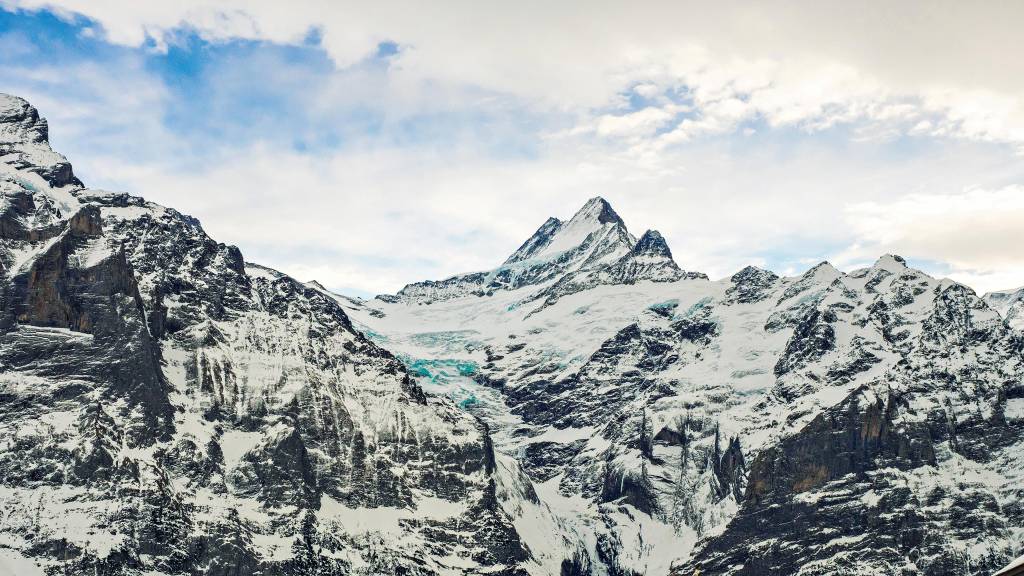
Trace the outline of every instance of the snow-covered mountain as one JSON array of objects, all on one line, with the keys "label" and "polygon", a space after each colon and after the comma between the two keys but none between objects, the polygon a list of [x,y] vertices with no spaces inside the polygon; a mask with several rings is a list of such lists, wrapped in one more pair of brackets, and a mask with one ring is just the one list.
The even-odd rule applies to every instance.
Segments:
[{"label": "snow-covered mountain", "polygon": [[237,249],[209,239],[197,220],[133,196],[83,188],[66,159],[49,149],[46,122],[22,99],[0,95],[0,574],[352,574],[657,575],[678,574],[989,574],[1024,553],[1024,342],[1011,313],[1020,296],[978,296],[964,286],[913,270],[898,256],[883,256],[872,266],[846,274],[825,262],[794,278],[751,267],[719,281],[679,268],[661,234],[650,230],[637,239],[605,200],[593,198],[569,220],[548,219],[516,252],[492,270],[408,285],[397,294],[366,302],[246,261]]},{"label": "snow-covered mountain", "polygon": [[625,224],[604,198],[590,199],[567,223],[551,217],[499,267],[489,271],[465,274],[438,281],[426,281],[407,285],[394,296],[378,296],[383,301],[427,304],[468,296],[489,296],[499,292],[531,287],[546,286],[548,290],[533,296],[553,301],[562,296],[602,284],[633,283],[643,280],[665,282],[687,277],[704,277],[700,274],[686,273],[679,269],[661,235],[656,231],[648,231],[638,241],[627,229]]},{"label": "snow-covered mountain", "polygon": [[[913,270],[899,256],[883,256],[873,266],[846,274],[824,262],[797,277],[787,278],[751,266],[715,283],[702,274],[681,273],[657,232],[633,243],[622,222],[605,201],[594,198],[566,226],[552,217],[500,269],[436,283],[420,282],[350,312],[369,336],[404,360],[429,394],[445,394],[490,425],[497,452],[516,458],[534,483],[538,495],[586,546],[579,573],[614,574],[830,574],[985,574],[1020,553],[1024,539],[1024,371],[1021,339],[997,313],[967,287]],[[592,259],[594,239],[616,238],[604,244],[603,260]],[[464,285],[472,277],[474,290],[431,291],[438,286]],[[656,263],[636,275],[616,273],[640,263]],[[517,282],[492,282],[511,269]]]},{"label": "snow-covered mountain", "polygon": [[136,197],[82,188],[65,159],[48,148],[46,123],[23,99],[0,95],[0,273],[0,573],[29,574],[540,574],[558,570],[562,558],[538,558],[518,535],[514,520],[550,534],[551,515],[541,508],[515,461],[494,452],[486,424],[448,401],[425,395],[400,361],[356,331],[338,300],[318,287],[245,261],[237,249],[211,240],[195,219]]}]

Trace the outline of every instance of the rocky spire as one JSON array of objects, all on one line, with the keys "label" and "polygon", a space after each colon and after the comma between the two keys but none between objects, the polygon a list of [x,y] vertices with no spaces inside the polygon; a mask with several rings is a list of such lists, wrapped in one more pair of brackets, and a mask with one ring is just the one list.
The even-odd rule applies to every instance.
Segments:
[{"label": "rocky spire", "polygon": [[74,176],[71,165],[66,158],[51,149],[48,140],[48,125],[46,120],[40,116],[38,110],[22,98],[0,93],[0,157],[5,157],[2,162],[15,168],[36,173],[43,177],[49,185],[58,188],[69,185],[81,187],[82,183]]},{"label": "rocky spire", "polygon": [[641,237],[633,248],[631,252],[634,256],[638,256],[642,255],[659,257],[672,260],[672,255],[670,250],[662,235],[656,230],[647,230]]},{"label": "rocky spire", "polygon": [[662,235],[657,230],[647,230],[634,245],[630,252],[608,269],[608,277],[616,283],[625,283],[630,284],[643,280],[648,280],[656,282],[670,282],[685,278],[706,278],[704,274],[683,272],[673,260],[671,252]]},{"label": "rocky spire", "polygon": [[48,144],[48,125],[46,120],[40,116],[37,110],[25,100],[19,97],[0,93],[0,145],[27,143],[41,143]]}]

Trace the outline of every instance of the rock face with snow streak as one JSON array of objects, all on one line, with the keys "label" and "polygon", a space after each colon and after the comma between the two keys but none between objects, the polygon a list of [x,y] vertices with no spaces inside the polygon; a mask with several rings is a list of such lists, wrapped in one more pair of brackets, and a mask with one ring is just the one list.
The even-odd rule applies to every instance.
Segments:
[{"label": "rock face with snow streak", "polygon": [[[373,302],[352,312],[362,326],[411,365],[428,366],[420,378],[427,390],[466,399],[463,406],[489,423],[498,453],[518,460],[548,504],[585,546],[586,555],[572,565],[589,574],[829,574],[985,574],[1019,553],[1024,532],[1024,387],[1024,344],[999,314],[966,287],[913,270],[898,256],[883,256],[873,266],[845,274],[825,262],[792,279],[750,266],[719,282],[679,271],[660,236],[653,232],[596,267],[581,266],[560,254],[586,254],[590,234],[574,234],[581,244],[545,253],[565,226],[552,218],[505,263],[545,270],[534,282],[424,301],[407,293]],[[460,375],[435,368],[446,363],[462,366]],[[579,213],[608,212],[592,201]]]},{"label": "rock face with snow streak", "polygon": [[209,239],[197,220],[133,196],[84,189],[62,157],[49,150],[45,121],[22,99],[0,95],[0,271],[0,447],[0,567],[16,562],[37,572],[96,574],[525,574],[561,562],[562,558],[537,559],[518,537],[511,513],[530,516],[541,527],[546,517],[529,495],[533,490],[514,462],[496,458],[486,424],[443,399],[428,398],[397,359],[356,331],[336,298],[275,271],[246,263],[237,249]]},{"label": "rock face with snow streak", "polygon": [[[1021,343],[1005,326],[1002,320],[968,289],[947,281],[934,281],[889,257],[872,268],[849,276],[876,296],[857,299],[868,304],[865,320],[898,357],[878,378],[868,379],[792,434],[760,452],[754,460],[741,510],[720,536],[708,540],[690,565],[677,572],[689,575],[696,565],[711,573],[734,569],[740,574],[835,573],[838,567],[849,573],[983,574],[995,570],[1016,547],[1014,533],[1019,533],[1021,520],[1020,451],[1024,421],[1016,406],[1021,396]],[[846,310],[834,307],[836,326],[857,309]],[[891,364],[869,347],[875,367]],[[843,376],[865,364],[855,361],[838,374]]]}]

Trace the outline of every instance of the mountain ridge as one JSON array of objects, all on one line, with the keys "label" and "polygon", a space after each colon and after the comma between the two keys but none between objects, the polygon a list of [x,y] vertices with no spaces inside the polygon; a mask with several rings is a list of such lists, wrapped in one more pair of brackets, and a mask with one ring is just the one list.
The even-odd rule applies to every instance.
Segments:
[{"label": "mountain ridge", "polygon": [[[825,261],[792,278],[749,266],[722,280],[674,275],[661,283],[647,277],[635,282],[609,274],[613,266],[571,271],[552,281],[429,298],[383,299],[367,303],[375,318],[352,312],[387,346],[423,369],[432,390],[458,398],[493,426],[496,450],[518,457],[545,502],[568,498],[585,503],[564,514],[588,543],[591,566],[604,565],[610,573],[654,573],[829,574],[837,561],[852,574],[889,573],[974,574],[997,568],[1018,551],[1022,518],[1013,481],[994,479],[1024,477],[1021,466],[989,467],[1022,451],[1021,335],[969,287],[912,269],[901,256],[885,254],[870,265],[844,273]],[[774,530],[756,519],[771,513],[782,523],[810,522],[814,531],[779,533],[782,548],[760,550],[757,543]],[[954,529],[945,511],[922,504],[941,492],[972,529]],[[551,218],[523,245],[529,254],[539,253],[558,221]],[[639,245],[656,257],[671,253],[652,233]],[[471,375],[463,378],[433,367],[447,363],[475,366]],[[993,481],[956,485],[962,466]],[[845,498],[808,506],[803,501],[835,488]],[[863,442],[832,451],[859,428],[873,430]],[[886,508],[878,508],[866,479],[877,478]],[[829,545],[834,523],[843,523],[842,546]],[[928,488],[908,496],[900,486],[908,481]],[[928,525],[934,536],[921,540],[916,524]],[[872,524],[872,513],[903,520]],[[997,511],[1007,518],[987,526],[985,518]],[[895,467],[904,476],[886,477],[886,467]],[[891,538],[903,538],[913,546],[894,544]],[[861,454],[847,464],[844,453]],[[1003,456],[987,456],[984,445]]]}]

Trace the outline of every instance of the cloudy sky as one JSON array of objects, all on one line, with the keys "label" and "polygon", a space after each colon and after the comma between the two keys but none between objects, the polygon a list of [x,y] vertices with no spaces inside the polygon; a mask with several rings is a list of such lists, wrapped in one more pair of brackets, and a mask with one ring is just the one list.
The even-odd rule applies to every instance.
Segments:
[{"label": "cloudy sky", "polygon": [[967,283],[980,292],[1024,285],[1024,34],[1021,2],[875,3],[823,2],[694,3],[686,2],[390,2],[182,0],[158,3],[103,0],[0,0],[0,91],[26,96],[50,120],[52,145],[71,159],[79,176],[91,187],[132,192],[198,217],[213,238],[240,246],[247,258],[355,295],[392,292],[408,282],[496,266],[549,216],[568,217],[592,195],[607,197],[637,236],[649,227],[663,232],[681,266],[723,278],[749,263],[796,275],[825,258],[845,270],[869,263],[883,253],[900,253],[918,268]]}]

